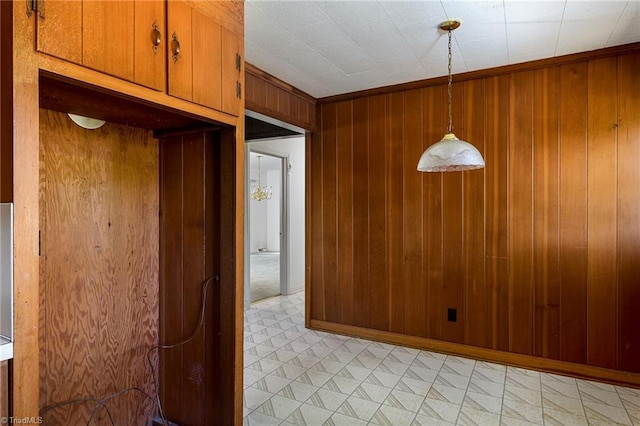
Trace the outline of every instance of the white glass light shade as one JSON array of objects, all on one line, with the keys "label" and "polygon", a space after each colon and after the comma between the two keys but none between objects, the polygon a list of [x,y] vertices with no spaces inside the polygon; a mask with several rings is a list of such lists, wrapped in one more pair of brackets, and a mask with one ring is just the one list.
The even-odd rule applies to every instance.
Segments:
[{"label": "white glass light shade", "polygon": [[88,117],[78,115],[70,113],[68,115],[72,121],[82,128],[90,130],[94,130],[102,127],[105,123],[105,121]]},{"label": "white glass light shade", "polygon": [[432,172],[459,171],[483,168],[485,165],[483,158],[479,151],[471,144],[459,139],[452,133],[446,133],[442,140],[430,146],[422,155],[419,160],[417,167],[417,171]]}]

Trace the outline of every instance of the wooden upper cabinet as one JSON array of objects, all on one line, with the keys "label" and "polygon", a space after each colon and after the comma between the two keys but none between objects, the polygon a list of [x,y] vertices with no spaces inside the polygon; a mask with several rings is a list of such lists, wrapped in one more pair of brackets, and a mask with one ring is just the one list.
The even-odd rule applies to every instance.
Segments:
[{"label": "wooden upper cabinet", "polygon": [[224,2],[169,1],[167,16],[169,41],[168,42],[168,94],[237,116],[240,112],[240,102],[242,98],[241,79],[244,61],[242,57],[243,49],[243,36],[225,27],[223,23],[229,18]]},{"label": "wooden upper cabinet", "polygon": [[166,91],[169,95],[237,116],[241,115],[244,73],[243,45],[244,9],[242,1],[228,0],[222,1],[170,0],[44,0],[46,4],[44,11],[36,14],[37,50],[56,57],[160,91]]},{"label": "wooden upper cabinet", "polygon": [[222,71],[222,110],[226,112],[239,111],[241,99],[244,94],[244,88],[242,84],[244,73],[244,39],[236,34],[224,28],[222,34],[222,62],[223,66]]},{"label": "wooden upper cabinet", "polygon": [[60,1],[48,0],[43,15],[37,14],[37,50],[66,60],[158,90],[164,90],[165,74],[166,35],[164,31],[165,13],[165,3],[161,1],[98,1],[94,0],[74,1]]}]

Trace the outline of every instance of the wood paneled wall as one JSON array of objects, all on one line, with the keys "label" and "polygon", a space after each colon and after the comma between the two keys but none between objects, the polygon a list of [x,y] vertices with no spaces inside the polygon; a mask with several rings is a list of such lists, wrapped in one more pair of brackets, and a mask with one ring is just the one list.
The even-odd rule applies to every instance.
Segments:
[{"label": "wood paneled wall", "polygon": [[[147,351],[158,342],[158,209],[159,205],[158,146],[150,131],[108,123],[98,130],[84,130],[76,125],[64,114],[47,110],[40,110],[40,177],[41,181],[40,204],[41,243],[40,270],[40,409],[78,398],[102,399],[130,387],[137,387],[154,396],[151,372],[146,359]],[[156,414],[155,404],[134,390],[106,403],[116,424],[145,424]],[[79,401],[48,411],[44,418],[45,423],[53,425],[86,424],[96,403]],[[94,417],[95,424],[111,424],[106,409],[98,409]]]},{"label": "wood paneled wall", "polygon": [[[443,136],[446,126],[446,86],[436,83],[425,87],[339,100],[319,100],[317,130],[310,145],[308,222],[311,324],[330,323],[375,330],[425,338],[635,373],[640,372],[640,285],[640,191],[640,53],[634,52],[515,70],[463,81],[453,79],[453,122],[457,136],[474,144],[484,154],[485,169],[460,173],[422,173],[415,171],[420,154]],[[457,309],[457,322],[447,321],[447,308]]]},{"label": "wood paneled wall", "polygon": [[13,128],[13,104],[12,37],[13,33],[12,22],[12,11],[10,2],[0,3],[0,72],[2,76],[0,80],[0,193],[0,202],[13,202],[13,140],[12,136]]},{"label": "wood paneled wall", "polygon": [[316,100],[308,95],[252,65],[247,62],[245,69],[246,100],[245,101],[246,109],[293,124],[311,132],[315,127],[315,108]]},{"label": "wood paneled wall", "polygon": [[[242,294],[237,294],[235,238],[236,150],[235,128],[173,135],[160,137],[160,186],[161,190],[160,249],[160,319],[161,341],[163,345],[172,345],[193,337],[188,343],[172,348],[162,349],[160,353],[160,376],[162,403],[168,420],[183,425],[238,424],[240,418],[235,411],[241,406],[241,372],[235,368],[243,365],[235,358],[241,351],[241,329],[237,325],[242,311],[235,311],[242,300]],[[201,329],[194,335],[201,318],[204,286],[207,282],[205,313]]]},{"label": "wood paneled wall", "polygon": [[216,174],[219,170],[219,144],[214,144],[212,134],[199,132],[182,136],[175,136],[161,139],[161,298],[161,341],[167,345],[178,343],[189,337],[199,325],[204,284],[209,281],[206,297],[206,315],[204,325],[195,338],[185,345],[161,351],[161,390],[164,409],[168,419],[178,424],[204,425],[213,418],[218,418],[221,409],[220,362],[220,283],[210,278],[220,273],[219,232],[219,221],[220,199]]},{"label": "wood paneled wall", "polygon": [[[0,81],[0,202],[13,202],[13,139],[12,135],[13,129],[13,105],[12,37],[13,32],[12,23],[12,11],[10,2],[0,2],[0,73],[2,77]],[[9,413],[9,361],[1,361],[0,366],[0,417],[6,417]]]}]

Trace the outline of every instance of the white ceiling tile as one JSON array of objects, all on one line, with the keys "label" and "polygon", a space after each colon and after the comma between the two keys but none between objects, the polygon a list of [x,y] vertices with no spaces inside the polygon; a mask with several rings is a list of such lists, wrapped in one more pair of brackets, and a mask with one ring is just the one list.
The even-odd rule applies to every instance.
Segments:
[{"label": "white ceiling tile", "polygon": [[481,24],[504,24],[504,8],[503,1],[490,0],[474,1],[474,7],[469,7],[469,2],[463,1],[442,0],[442,4],[448,19],[455,19],[460,21],[463,25],[468,22],[473,22]]},{"label": "white ceiling tile", "polygon": [[397,84],[416,81],[423,80],[434,76],[427,74],[426,70],[421,67],[420,68],[416,67],[417,68],[408,69],[404,71],[389,74],[389,78],[393,83],[389,84]]},{"label": "white ceiling tile", "polygon": [[397,27],[404,26],[415,23],[419,23],[423,28],[426,23],[441,22],[447,19],[446,15],[440,1],[383,1],[379,3],[387,14],[391,22]]},{"label": "white ceiling tile", "polygon": [[620,20],[617,24],[610,38],[607,43],[607,46],[613,46],[630,43],[640,40],[640,16],[628,19],[625,18]]},{"label": "white ceiling tile", "polygon": [[511,63],[513,58],[526,56],[545,57],[552,57],[554,54],[561,24],[559,23],[523,23],[507,24],[507,30],[508,52]]},{"label": "white ceiling tile", "polygon": [[306,1],[276,1],[270,0],[255,2],[257,1],[246,2],[246,8],[257,3],[262,12],[281,23],[285,25],[287,29],[299,28],[311,25],[321,21],[325,17],[323,12],[314,2]]},{"label": "white ceiling tile", "polygon": [[515,64],[520,63],[537,60],[546,58],[553,57],[553,55],[548,53],[542,52],[537,52],[533,53],[525,54],[517,56],[510,56],[509,60],[509,64]]},{"label": "white ceiling tile", "polygon": [[470,71],[473,70],[486,69],[495,67],[500,66],[508,65],[509,63],[508,59],[506,54],[502,54],[495,56],[479,56],[471,58],[467,58],[465,61]]},{"label": "white ceiling tile", "polygon": [[343,31],[356,43],[361,46],[374,48],[382,42],[403,42],[403,39],[393,24],[389,20],[383,21],[373,22],[357,26],[352,26],[347,28],[343,28]]},{"label": "white ceiling tile", "polygon": [[[443,37],[443,35],[438,31],[437,26],[428,27],[421,23],[415,23],[402,27],[398,28],[401,35],[408,45],[413,51],[417,58],[422,58],[428,55],[436,46]],[[445,42],[445,50],[446,48],[446,40]]]},{"label": "white ceiling tile", "polygon": [[358,59],[352,59],[341,62],[336,62],[336,66],[343,72],[348,75],[354,74],[380,68],[380,66],[374,61],[369,58],[362,58]]},{"label": "white ceiling tile", "polygon": [[505,1],[505,15],[507,23],[542,23],[557,22],[561,21],[564,12],[565,4],[565,0],[553,0],[549,1]]},{"label": "white ceiling tile", "polygon": [[619,17],[622,13],[626,5],[626,1],[612,1],[593,0],[589,1],[567,1],[564,14],[563,21],[568,22],[574,22],[578,20],[583,20],[591,18],[601,19],[608,16]]},{"label": "white ceiling tile", "polygon": [[609,39],[615,25],[607,26],[603,26],[599,25],[595,22],[591,23],[587,22],[563,22],[561,27],[556,50],[554,55],[561,55],[579,52],[586,50],[592,50],[605,47],[606,43]]},{"label": "white ceiling tile", "polygon": [[605,1],[593,0],[432,0],[339,0],[321,1],[245,0],[245,35],[247,60],[260,68],[314,96],[325,96],[368,88],[447,75],[447,36],[437,28],[439,23],[448,17],[462,20],[462,26],[453,33],[453,74],[549,57],[557,55],[640,41],[640,0]]},{"label": "white ceiling tile", "polygon": [[390,74],[400,73],[406,70],[416,70],[420,71],[424,76],[425,70],[422,65],[421,61],[415,58],[407,57],[400,57],[402,58],[389,59],[385,59],[376,61],[377,64],[381,69]]},{"label": "white ceiling tile", "polygon": [[345,42],[347,37],[341,29],[332,20],[327,19],[305,27],[293,29],[292,34],[311,46],[321,47],[326,46],[337,45]]},{"label": "white ceiling tile", "polygon": [[372,1],[331,1],[327,2],[319,2],[320,6],[329,17],[341,27],[347,27],[363,25],[384,20],[388,20],[388,18],[378,2]]},{"label": "white ceiling tile", "polygon": [[317,52],[331,61],[342,62],[351,59],[359,59],[370,58],[361,47],[349,39],[346,39],[343,43],[318,47],[316,49]]}]

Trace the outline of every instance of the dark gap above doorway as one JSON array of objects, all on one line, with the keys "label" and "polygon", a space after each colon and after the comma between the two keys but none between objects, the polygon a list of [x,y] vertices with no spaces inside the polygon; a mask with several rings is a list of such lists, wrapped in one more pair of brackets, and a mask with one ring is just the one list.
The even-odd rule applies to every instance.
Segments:
[{"label": "dark gap above doorway", "polygon": [[245,141],[260,139],[297,135],[300,133],[254,118],[249,116],[245,116]]}]

